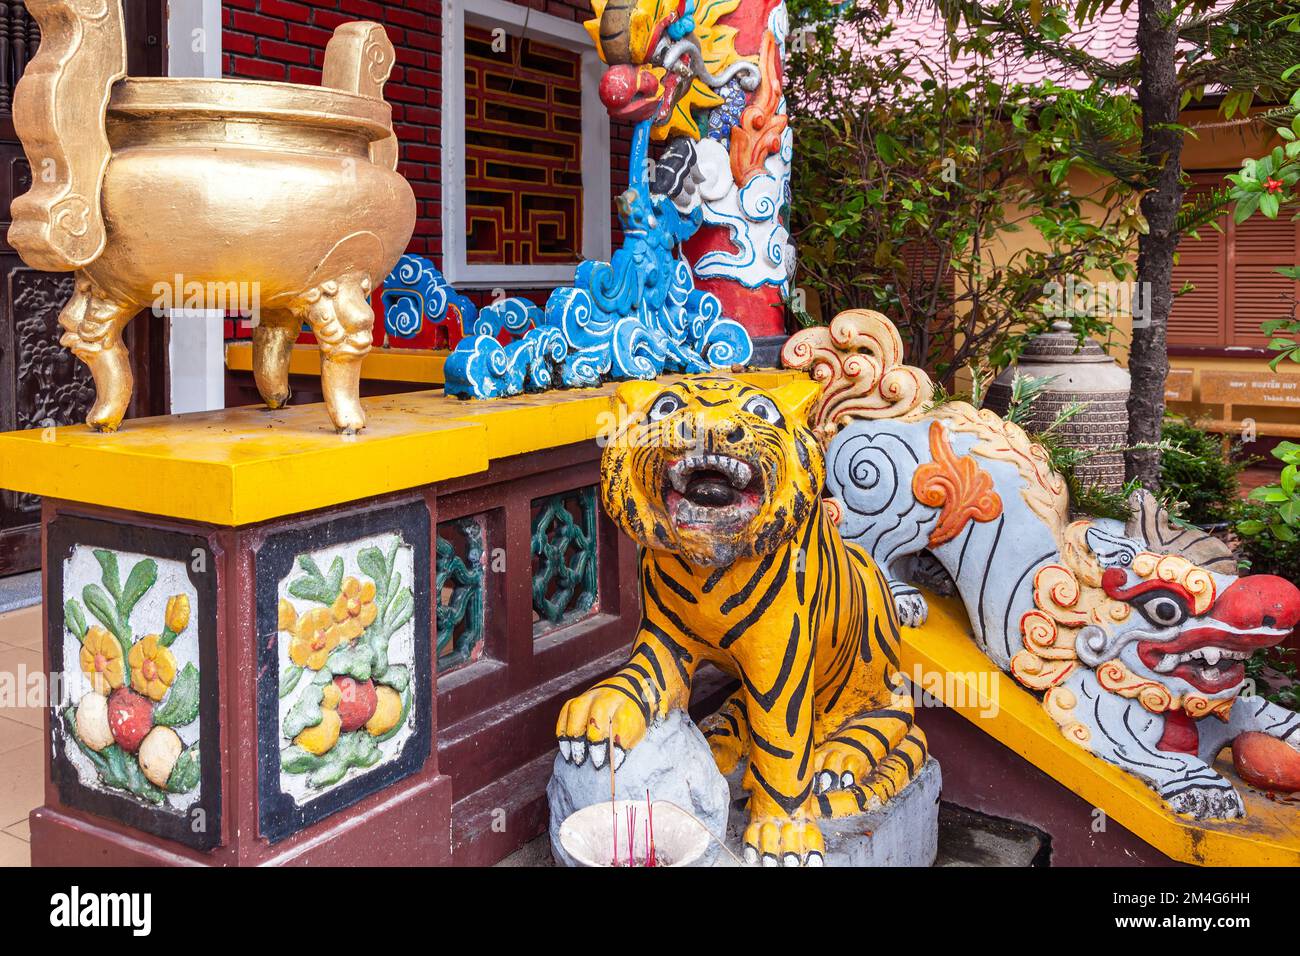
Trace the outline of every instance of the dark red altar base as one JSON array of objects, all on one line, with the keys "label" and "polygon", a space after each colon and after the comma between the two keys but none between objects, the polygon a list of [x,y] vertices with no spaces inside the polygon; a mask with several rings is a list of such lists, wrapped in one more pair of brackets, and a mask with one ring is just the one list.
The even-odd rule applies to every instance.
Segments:
[{"label": "dark red altar base", "polygon": [[[598,606],[587,619],[534,634],[530,505],[536,498],[598,483],[599,447],[590,442],[505,459],[482,474],[369,501],[239,528],[223,528],[45,499],[42,526],[45,538],[53,520],[83,518],[129,525],[141,540],[176,532],[204,538],[216,572],[216,730],[203,725],[203,741],[219,752],[219,821],[215,848],[203,851],[144,831],[123,815],[109,816],[67,804],[52,769],[50,713],[45,714],[45,804],[30,815],[33,865],[484,865],[494,863],[544,831],[547,820],[545,789],[554,755],[554,721],[563,702],[621,665],[639,616],[635,548],[600,514],[598,526],[601,554]],[[411,772],[273,843],[262,834],[259,782],[258,703],[258,614],[256,554],[282,533],[357,520],[359,514],[422,504],[430,527],[463,515],[487,513],[490,542],[505,549],[506,571],[489,575],[485,601],[493,610],[481,659],[434,679],[429,718],[431,745]],[[428,632],[416,631],[417,647],[426,647],[436,674],[435,616],[428,613]],[[49,608],[47,604],[45,655],[50,665]],[[436,586],[433,559],[429,560],[429,594]]]},{"label": "dark red altar base", "polygon": [[1182,866],[1111,819],[1106,819],[1104,832],[1093,832],[1095,807],[981,730],[957,712],[943,706],[917,709],[917,723],[926,733],[931,753],[943,766],[943,802],[999,818],[1022,822],[1046,832],[1051,837],[1049,866]]}]

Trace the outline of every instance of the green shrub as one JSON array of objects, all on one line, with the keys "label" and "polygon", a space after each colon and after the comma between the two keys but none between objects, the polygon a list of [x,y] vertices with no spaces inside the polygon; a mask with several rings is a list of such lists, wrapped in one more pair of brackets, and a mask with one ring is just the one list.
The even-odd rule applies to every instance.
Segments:
[{"label": "green shrub", "polygon": [[1251,501],[1239,502],[1233,517],[1240,544],[1240,556],[1251,574],[1274,574],[1300,584],[1300,540],[1286,541],[1277,537],[1265,530],[1251,534],[1244,533],[1242,528],[1249,530],[1268,525],[1275,513],[1275,509],[1268,505]]},{"label": "green shrub", "polygon": [[1222,437],[1204,430],[1192,420],[1170,417],[1165,419],[1162,429],[1162,438],[1181,451],[1162,455],[1161,480],[1165,498],[1173,504],[1180,518],[1193,524],[1202,525],[1215,524],[1232,520],[1239,494],[1239,475],[1248,462],[1235,460],[1224,451]]},{"label": "green shrub", "polygon": [[1284,463],[1279,478],[1279,484],[1256,488],[1249,495],[1250,500],[1264,505],[1267,509],[1256,519],[1247,519],[1239,522],[1237,531],[1244,536],[1269,535],[1283,542],[1292,543],[1300,541],[1300,445],[1289,441],[1283,441],[1274,448],[1272,455]]}]

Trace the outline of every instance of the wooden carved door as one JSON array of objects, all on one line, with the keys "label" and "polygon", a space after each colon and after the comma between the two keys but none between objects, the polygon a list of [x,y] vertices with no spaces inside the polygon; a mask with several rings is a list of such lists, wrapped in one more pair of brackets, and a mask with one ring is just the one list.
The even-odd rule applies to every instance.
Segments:
[{"label": "wooden carved door", "polygon": [[[86,367],[59,344],[58,314],[73,291],[73,273],[45,273],[27,267],[7,241],[9,203],[29,188],[31,171],[12,124],[11,107],[14,87],[39,46],[39,28],[21,1],[0,0],[0,431],[70,424],[82,421],[93,398],[93,385]],[[167,409],[166,320],[145,313],[131,322],[126,337],[137,385],[129,416],[164,413]],[[39,497],[0,490],[0,576],[39,567]],[[163,75],[165,71],[165,0],[124,0],[131,75]]]}]

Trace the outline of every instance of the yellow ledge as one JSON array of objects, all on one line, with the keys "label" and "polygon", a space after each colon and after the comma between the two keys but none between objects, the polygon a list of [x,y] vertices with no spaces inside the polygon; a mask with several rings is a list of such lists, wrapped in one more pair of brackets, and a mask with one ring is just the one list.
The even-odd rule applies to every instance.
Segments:
[{"label": "yellow ledge", "polygon": [[[243,525],[482,472],[495,460],[594,439],[606,424],[613,384],[594,389],[559,390],[507,399],[462,402],[437,390],[363,398],[368,427],[354,437],[335,434],[322,404],[293,406],[273,412],[259,406],[126,421],[119,433],[100,434],[81,425],[0,433],[0,488],[149,514],[228,526]],[[736,377],[767,388],[800,377],[802,373],[772,371],[745,373]]]},{"label": "yellow ledge", "polygon": [[[1200,822],[1172,814],[1154,792],[1136,778],[1103,761],[1065,738],[1036,698],[995,667],[974,644],[963,607],[957,600],[930,597],[930,616],[924,628],[904,628],[902,664],[908,678],[923,674],[922,689],[939,698],[979,728],[1169,857],[1180,862],[1211,866],[1300,866],[1300,807],[1274,802],[1237,780],[1230,761],[1221,758],[1215,768],[1233,780],[1245,800],[1247,816],[1239,821]],[[924,710],[920,710],[917,720],[924,729]]]},{"label": "yellow ledge", "polygon": [[[380,348],[371,351],[362,362],[362,378],[370,380],[442,385],[445,381],[443,369],[449,352],[442,350],[408,350]],[[320,372],[320,353],[316,345],[295,345],[291,355],[289,373],[295,375],[318,376]],[[226,344],[226,366],[230,371],[252,372],[252,345],[248,341]]]}]

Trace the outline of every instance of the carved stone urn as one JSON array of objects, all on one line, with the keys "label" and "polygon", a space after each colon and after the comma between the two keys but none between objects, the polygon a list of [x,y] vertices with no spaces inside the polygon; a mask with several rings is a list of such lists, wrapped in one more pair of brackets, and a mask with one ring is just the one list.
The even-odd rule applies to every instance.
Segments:
[{"label": "carved stone urn", "polygon": [[288,357],[304,322],[311,327],[321,347],[323,395],[334,427],[348,433],[365,425],[358,397],[361,362],[370,348],[373,314],[366,297],[403,253],[414,228],[416,208],[411,188],[396,170],[397,146],[382,88],[394,64],[395,52],[381,25],[361,22],[340,25],[327,45],[321,87],[229,79],[127,78],[121,0],[28,0],[42,31],[42,45],[14,93],[14,122],[33,170],[33,189],[13,202],[9,240],[30,266],[49,271],[76,271],[75,293],[60,315],[64,344],[90,367],[98,394],[87,420],[92,428],[113,432],[123,417],[133,387],[121,331],[143,308],[182,307],[199,300],[205,309],[252,311],[254,318],[254,373],[259,392],[272,409],[288,401]]},{"label": "carved stone urn", "polygon": [[[1049,331],[1034,337],[1027,345],[1017,364],[1003,371],[990,387],[985,406],[1004,415],[1008,407],[1014,374],[1054,379],[1034,402],[1025,425],[1031,433],[1048,428],[1062,410],[1074,402],[1085,403],[1083,410],[1063,424],[1056,432],[1068,447],[1086,451],[1123,448],[1128,440],[1127,402],[1130,390],[1130,375],[1093,340],[1088,338],[1081,346],[1068,321],[1056,320]],[[1075,474],[1083,487],[1093,486],[1114,492],[1123,486],[1125,474],[1124,457],[1120,451],[1106,451],[1084,459],[1075,466]]]}]

